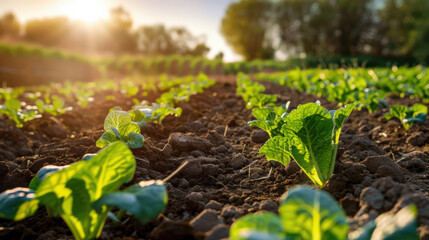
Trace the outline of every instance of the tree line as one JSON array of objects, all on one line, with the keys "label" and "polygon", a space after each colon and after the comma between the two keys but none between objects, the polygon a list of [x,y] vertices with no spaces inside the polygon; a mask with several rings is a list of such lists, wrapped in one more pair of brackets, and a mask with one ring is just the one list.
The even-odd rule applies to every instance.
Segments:
[{"label": "tree line", "polygon": [[306,56],[332,56],[365,55],[377,57],[393,57],[416,58],[423,62],[429,63],[429,1],[425,0],[279,0],[275,1],[263,0],[242,0],[233,3],[228,7],[221,23],[221,32],[232,49],[247,60],[258,59],[271,59],[279,52],[289,57]]},{"label": "tree line", "polygon": [[0,39],[7,39],[11,41],[21,41],[49,47],[65,48],[74,51],[85,53],[104,53],[108,52],[116,54],[133,54],[140,53],[149,56],[181,54],[179,55],[204,56],[208,53],[209,49],[205,43],[205,36],[194,36],[190,31],[183,27],[167,27],[161,24],[155,25],[145,25],[134,28],[132,19],[129,13],[123,7],[118,7],[110,10],[110,17],[106,20],[102,20],[92,25],[76,20],[72,20],[66,17],[61,16],[30,20],[22,24],[13,13],[9,12],[0,17]]}]

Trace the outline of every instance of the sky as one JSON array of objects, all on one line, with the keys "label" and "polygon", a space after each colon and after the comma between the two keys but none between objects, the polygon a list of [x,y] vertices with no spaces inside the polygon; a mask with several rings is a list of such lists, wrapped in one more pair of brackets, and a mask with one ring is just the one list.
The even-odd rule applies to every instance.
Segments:
[{"label": "sky", "polygon": [[241,59],[239,55],[235,54],[225,41],[220,32],[220,24],[225,11],[230,3],[237,0],[0,0],[0,15],[8,11],[12,11],[22,23],[30,19],[47,17],[65,15],[72,19],[77,19],[92,22],[101,19],[107,19],[111,8],[121,6],[129,12],[134,22],[134,27],[147,24],[157,24],[162,23],[168,27],[179,26],[183,26],[190,30],[194,35],[206,35],[206,43],[211,49],[208,56],[211,58],[221,51],[224,52],[224,61],[235,61]]}]

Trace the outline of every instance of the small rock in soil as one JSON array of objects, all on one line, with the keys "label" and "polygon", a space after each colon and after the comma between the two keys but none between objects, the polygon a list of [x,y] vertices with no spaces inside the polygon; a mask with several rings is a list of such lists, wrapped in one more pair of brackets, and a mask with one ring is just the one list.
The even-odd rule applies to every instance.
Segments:
[{"label": "small rock in soil", "polygon": [[168,142],[172,147],[173,149],[181,151],[190,152],[194,150],[199,150],[203,152],[208,153],[211,148],[213,147],[211,143],[208,140],[198,137],[187,135],[180,133],[172,133],[169,138]]},{"label": "small rock in soil", "polygon": [[380,191],[376,189],[371,187],[366,187],[368,188],[363,189],[361,194],[360,197],[360,205],[363,206],[369,206],[369,207],[374,209],[379,210],[383,207],[384,200],[384,196],[383,195]]},{"label": "small rock in soil", "polygon": [[269,136],[267,132],[266,131],[257,129],[258,130],[254,130],[251,134],[251,138],[254,143],[265,143],[269,138]]},{"label": "small rock in soil", "polygon": [[287,176],[291,176],[299,172],[301,169],[297,163],[293,160],[292,159],[286,167],[286,174]]},{"label": "small rock in soil", "polygon": [[219,153],[225,153],[229,150],[223,145],[220,146],[215,148],[216,152]]},{"label": "small rock in soil", "polygon": [[33,173],[37,173],[42,167],[46,165],[55,163],[56,159],[54,157],[50,156],[47,157],[41,158],[40,158],[33,162],[33,163],[29,168],[29,170],[33,172]]},{"label": "small rock in soil", "polygon": [[212,209],[218,211],[220,211],[222,208],[222,204],[214,200],[210,200],[205,206],[204,208],[207,209]]},{"label": "small rock in soil", "polygon": [[247,164],[248,161],[247,160],[244,156],[240,155],[238,156],[233,158],[230,163],[231,167],[235,169],[239,169],[243,167]]},{"label": "small rock in soil", "polygon": [[278,211],[278,207],[277,203],[270,199],[269,200],[265,200],[261,201],[260,208],[259,206],[260,210],[262,210],[274,212]]},{"label": "small rock in soil", "polygon": [[343,169],[344,167],[344,175],[348,177],[349,182],[354,183],[354,184],[361,183],[363,180],[364,175],[363,172],[366,169],[364,165],[360,164],[344,164]]},{"label": "small rock in soil", "polygon": [[4,157],[5,160],[9,161],[13,161],[16,157],[12,152],[5,150],[0,150],[3,152],[0,152]]},{"label": "small rock in soil", "polygon": [[189,194],[185,197],[185,200],[202,201],[203,199],[203,195],[201,193],[195,192],[193,192]]},{"label": "small rock in soil", "polygon": [[53,124],[55,125],[50,125],[43,128],[43,132],[49,137],[54,138],[58,138],[63,139],[67,137],[67,133],[65,129],[61,126],[58,124]]},{"label": "small rock in soil", "polygon": [[175,239],[180,240],[194,239],[193,228],[188,222],[182,222],[166,221],[164,222],[163,222],[151,232],[150,237],[155,240]]},{"label": "small rock in soil", "polygon": [[[394,181],[393,180],[391,177],[384,177],[386,178],[378,179],[370,186],[377,189],[381,192],[386,192],[393,188],[398,188],[397,192],[403,191],[402,190],[401,184],[398,183]],[[399,197],[399,196],[400,195],[396,196]]]},{"label": "small rock in soil", "polygon": [[3,161],[0,161],[0,178],[2,178],[8,174],[10,169],[8,165]]},{"label": "small rock in soil", "polygon": [[215,226],[207,233],[207,236],[205,240],[214,240],[227,239],[229,236],[229,229],[227,225],[223,224],[219,224]]},{"label": "small rock in soil", "polygon": [[197,157],[206,156],[205,153],[202,152],[198,150],[195,150],[190,153],[191,155],[192,156]]},{"label": "small rock in soil", "polygon": [[420,173],[425,171],[426,169],[425,162],[419,158],[414,158],[407,160],[398,162],[400,166],[406,169],[411,172],[413,172]]},{"label": "small rock in soil", "polygon": [[217,175],[219,167],[218,165],[212,164],[205,164],[203,165],[202,166],[202,167],[204,175],[211,176]]},{"label": "small rock in soil", "polygon": [[372,141],[366,138],[356,138],[358,139],[354,139],[351,144],[347,147],[348,149],[369,150],[373,151],[381,155],[382,154],[384,154],[383,150],[377,147],[375,143]]},{"label": "small rock in soil", "polygon": [[205,138],[209,140],[213,145],[218,146],[225,144],[225,140],[222,132],[222,135],[213,130],[211,130],[206,134]]},{"label": "small rock in soil", "polygon": [[178,182],[178,187],[183,189],[187,189],[189,186],[189,182],[185,179],[180,179],[179,184]]},{"label": "small rock in soil", "polygon": [[403,173],[403,172],[398,165],[396,165],[394,161],[387,155],[382,155],[384,156],[371,156],[366,158],[362,163],[362,164],[366,166],[371,173],[376,173],[383,177],[390,176],[395,180],[401,182],[405,180]]},{"label": "small rock in soil", "polygon": [[221,216],[225,218],[225,219],[230,218],[240,218],[238,217],[242,216],[242,212],[238,210],[235,206],[229,205],[225,205],[227,206],[224,206],[221,212]]},{"label": "small rock in soil", "polygon": [[359,208],[359,200],[355,198],[351,198],[346,196],[340,200],[340,204],[346,213],[347,216],[353,216],[358,212]]},{"label": "small rock in soil", "polygon": [[206,232],[210,230],[215,226],[224,222],[222,220],[218,218],[218,215],[216,211],[208,209],[206,209],[190,221],[190,223],[194,228],[195,231],[200,232]]},{"label": "small rock in soil", "polygon": [[426,144],[427,140],[427,139],[426,135],[422,132],[416,132],[406,139],[406,141],[407,143],[415,146],[422,146]]},{"label": "small rock in soil", "polygon": [[270,166],[274,168],[280,168],[284,165],[283,164],[277,161],[275,161],[271,160],[273,161],[269,161]]},{"label": "small rock in soil", "polygon": [[190,123],[189,124],[189,128],[193,130],[193,131],[197,131],[202,128],[204,127],[201,121],[198,120]]},{"label": "small rock in soil", "polygon": [[201,175],[203,172],[203,170],[200,162],[198,161],[191,161],[182,169],[181,173],[187,176],[195,177]]}]

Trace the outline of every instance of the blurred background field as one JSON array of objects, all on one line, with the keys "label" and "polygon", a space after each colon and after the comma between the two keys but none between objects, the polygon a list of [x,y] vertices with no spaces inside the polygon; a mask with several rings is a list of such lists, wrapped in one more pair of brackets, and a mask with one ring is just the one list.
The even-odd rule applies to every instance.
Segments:
[{"label": "blurred background field", "polygon": [[241,0],[201,1],[191,0],[183,1],[163,0],[159,1],[109,0],[74,1],[70,0],[3,1],[0,7],[0,78],[3,86],[31,85],[63,80],[86,81],[133,73],[183,75],[203,73],[215,75],[234,74],[240,72],[253,73],[261,71],[280,71],[297,68],[381,67],[427,65],[429,61],[429,2],[424,0],[368,0],[356,1],[334,0]]}]

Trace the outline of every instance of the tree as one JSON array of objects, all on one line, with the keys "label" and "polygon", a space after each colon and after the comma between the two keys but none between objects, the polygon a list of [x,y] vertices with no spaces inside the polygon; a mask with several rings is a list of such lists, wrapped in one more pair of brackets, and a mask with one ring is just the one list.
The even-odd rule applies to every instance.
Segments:
[{"label": "tree", "polygon": [[108,32],[108,36],[107,43],[105,43],[106,50],[109,49],[116,53],[133,52],[137,50],[137,46],[136,37],[132,30],[133,21],[130,15],[123,7],[117,7],[110,10],[110,17],[107,23]]},{"label": "tree", "polygon": [[404,1],[390,0],[386,0],[385,5],[379,12],[380,18],[384,24],[383,32],[383,41],[382,50],[384,55],[409,56],[414,56],[423,61],[429,57],[428,45],[429,37],[429,28],[428,24],[429,20],[429,2],[425,0],[410,0]]},{"label": "tree", "polygon": [[341,0],[283,0],[278,3],[276,15],[279,33],[282,43],[282,48],[286,51],[288,55],[297,55],[303,52],[309,55],[348,55],[361,53],[364,49],[364,45],[367,33],[373,21],[371,7],[372,0],[361,0],[357,1]]},{"label": "tree", "polygon": [[9,13],[5,13],[1,18],[0,16],[0,36],[6,36],[14,38],[18,37],[20,32],[20,24],[18,20],[14,14],[10,12],[7,12]]},{"label": "tree", "polygon": [[185,28],[181,27],[166,28],[164,25],[160,24],[159,25],[143,26],[140,27],[137,32],[138,40],[137,39],[139,51],[147,55],[171,55],[178,54],[183,55],[204,56],[208,53],[209,49],[204,42],[205,41],[204,37],[196,37]]},{"label": "tree", "polygon": [[259,58],[264,59],[274,58],[273,50],[273,40],[270,34],[273,27],[272,9],[273,5],[270,1],[260,0],[241,0],[241,1],[230,4],[222,20],[221,27],[221,33],[234,51],[242,56],[247,60],[251,60]]},{"label": "tree", "polygon": [[31,42],[40,44],[48,46],[59,46],[61,42],[67,39],[68,35],[70,31],[70,22],[68,18],[64,17],[51,17],[53,18],[48,18],[32,20],[26,22],[25,27],[25,39]]}]

